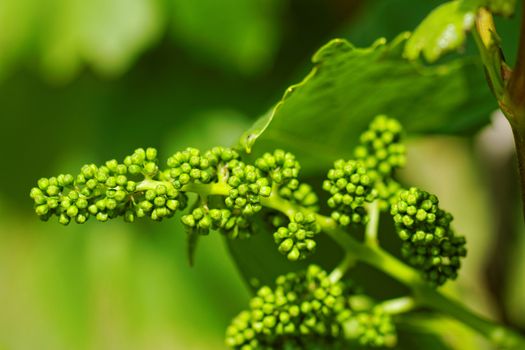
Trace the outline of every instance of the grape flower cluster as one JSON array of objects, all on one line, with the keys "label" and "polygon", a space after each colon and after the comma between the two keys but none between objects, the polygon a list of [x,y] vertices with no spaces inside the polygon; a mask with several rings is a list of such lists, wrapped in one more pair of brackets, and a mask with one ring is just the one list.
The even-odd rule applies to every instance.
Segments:
[{"label": "grape flower cluster", "polygon": [[298,177],[300,170],[300,165],[293,154],[280,150],[276,150],[272,153],[265,153],[254,162],[255,166],[264,174],[265,178],[270,179],[274,191],[282,198],[287,200],[291,203],[305,209],[308,213],[297,212],[291,217],[287,217],[283,214],[276,211],[270,212],[270,220],[277,229],[273,235],[275,242],[278,246],[278,250],[290,260],[295,261],[300,259],[304,259],[315,250],[316,245],[315,236],[320,232],[320,228],[316,221],[314,212],[318,210],[318,198],[311,186],[305,183],[300,183]]},{"label": "grape flower cluster", "polygon": [[394,178],[395,170],[403,166],[406,162],[405,147],[401,142],[402,128],[398,121],[380,114],[372,120],[368,128],[360,136],[359,143],[354,150],[354,159],[347,161],[341,159],[334,163],[334,168],[329,170],[327,177],[323,184],[323,189],[329,192],[330,196],[327,203],[332,210],[332,217],[340,226],[347,226],[351,224],[364,224],[368,222],[367,208],[366,204],[378,199],[380,210],[389,210],[393,198],[401,190],[401,186]]},{"label": "grape flower cluster", "polygon": [[[241,312],[232,322],[226,331],[226,345],[233,349],[247,350],[262,349],[299,349],[316,348],[343,349],[348,348],[349,341],[357,339],[359,343],[371,346],[387,344],[382,339],[391,335],[394,330],[392,323],[387,325],[388,318],[376,316],[377,312],[367,316],[365,312],[355,313],[351,308],[348,297],[352,294],[352,287],[340,281],[333,282],[325,271],[316,265],[310,265],[306,270],[279,276],[276,280],[276,287],[272,289],[266,286],[260,288],[250,302],[250,309]],[[345,334],[345,328],[352,328],[351,334]],[[356,321],[359,325],[353,328]]]},{"label": "grape flower cluster", "polygon": [[70,174],[64,174],[49,178],[42,178],[38,181],[37,186],[31,189],[30,194],[35,203],[35,212],[43,220],[47,220],[52,216],[57,216],[60,223],[66,225],[73,220],[78,223],[85,223],[91,216],[100,221],[105,221],[121,216],[128,222],[132,222],[138,217],[149,217],[154,220],[161,220],[167,217],[171,217],[179,209],[183,209],[187,203],[187,196],[170,183],[156,182],[149,180],[158,175],[157,154],[156,150],[151,147],[146,150],[138,149],[131,155],[126,157],[122,164],[113,159],[100,166],[90,164],[84,165],[76,177]]},{"label": "grape flower cluster", "polygon": [[[398,122],[385,116],[377,116],[360,138],[360,143],[354,150],[355,160],[336,160],[321,186],[328,194],[327,205],[331,212],[330,219],[319,215],[319,200],[311,185],[299,181],[300,165],[293,154],[281,150],[265,153],[248,164],[239,150],[225,147],[215,147],[203,152],[195,148],[187,148],[168,157],[165,167],[160,168],[155,148],[139,148],[120,162],[114,159],[99,166],[92,164],[83,165],[78,175],[66,174],[40,179],[29,193],[35,204],[35,212],[43,221],[55,216],[61,224],[83,223],[93,216],[98,222],[121,217],[128,223],[144,217],[160,221],[186,209],[180,218],[188,233],[188,243],[191,260],[198,237],[217,231],[232,239],[249,237],[254,231],[256,214],[262,214],[273,227],[273,239],[279,252],[291,261],[306,259],[317,247],[316,239],[324,224],[328,233],[338,225],[346,228],[369,223],[369,210],[375,210],[375,219],[369,227],[378,227],[378,209],[390,210],[398,235],[402,241],[402,254],[409,264],[421,271],[424,279],[436,287],[455,277],[466,251],[464,238],[455,234],[451,227],[452,215],[439,208],[437,197],[416,188],[404,190],[394,178],[395,170],[403,166],[406,160],[405,148],[401,141],[402,129]],[[397,339],[392,315],[386,312],[378,303],[359,308],[350,300],[359,295],[338,273],[330,275],[317,265],[309,265],[307,269],[277,277],[275,288],[261,287],[251,301],[249,310],[242,311],[232,322],[226,333],[226,344],[232,349],[347,349],[349,345],[372,346],[392,346]],[[380,206],[369,206],[374,200]]]},{"label": "grape flower cluster", "polygon": [[384,115],[379,115],[373,119],[367,130],[360,135],[360,143],[354,150],[354,155],[355,159],[363,163],[372,179],[380,201],[381,209],[385,210],[389,208],[391,200],[401,188],[398,182],[393,179],[395,170],[403,167],[406,162],[406,148],[402,141],[402,136],[403,130],[401,125],[396,119],[390,118]]},{"label": "grape flower cluster", "polygon": [[276,189],[279,196],[290,201],[294,204],[298,205],[306,209],[314,211],[318,211],[318,198],[310,185],[306,183],[299,182],[298,177],[300,170],[300,165],[293,154],[281,150],[277,150],[272,153],[266,153],[255,161],[255,166],[263,172],[268,177],[272,180],[272,184]]},{"label": "grape flower cluster", "polygon": [[411,265],[421,270],[425,279],[435,285],[441,285],[449,279],[455,279],[461,264],[461,258],[466,257],[465,238],[461,236],[457,236],[451,228],[452,215],[439,208],[437,197],[412,186],[409,190],[400,191],[397,202],[392,205],[391,211],[398,235],[403,240],[402,251],[403,255]]},{"label": "grape flower cluster", "polygon": [[390,177],[396,168],[402,167],[406,164],[405,147],[401,142],[402,128],[400,123],[396,120],[383,115],[379,115],[373,119],[367,130],[360,135],[360,144],[355,148],[354,153],[356,160],[362,161],[372,177]]},{"label": "grape flower cluster", "polygon": [[189,231],[203,235],[208,234],[210,230],[218,230],[231,238],[248,237],[252,232],[250,217],[262,209],[260,202],[261,197],[268,197],[272,191],[267,178],[263,177],[260,170],[241,161],[239,152],[228,148],[215,147],[203,154],[197,149],[190,148],[176,153],[168,159],[168,169],[163,177],[168,181],[174,183],[177,188],[186,185],[198,186],[200,184],[225,184],[227,189],[222,202],[213,200],[210,196],[201,196],[192,210],[180,219]]},{"label": "grape flower cluster", "polygon": [[315,214],[311,213],[306,214],[306,215],[301,212],[297,212],[287,226],[281,226],[273,235],[279,251],[283,254],[286,255],[289,260],[294,261],[306,258],[307,255],[314,251],[316,245],[315,236],[322,230],[316,221]]},{"label": "grape flower cluster", "polygon": [[354,316],[347,321],[344,325],[345,334],[350,338],[354,338],[362,346],[385,347],[391,347],[395,345],[397,341],[397,332],[391,315],[385,312],[381,305],[375,305],[369,310],[361,312],[356,312]]},{"label": "grape flower cluster", "polygon": [[327,178],[323,183],[323,189],[329,192],[330,196],[327,202],[328,206],[332,209],[331,217],[341,226],[346,226],[350,224],[365,224],[368,219],[365,204],[373,201],[377,195],[374,185],[363,163],[352,160],[347,161],[341,160],[334,162],[334,168],[328,171]]},{"label": "grape flower cluster", "polygon": [[250,236],[253,231],[253,216],[262,210],[261,200],[270,196],[274,191],[295,204],[304,207],[306,214],[298,213],[290,218],[272,211],[277,226],[274,236],[279,251],[291,260],[305,259],[317,246],[314,239],[320,230],[311,211],[317,210],[318,199],[310,186],[298,181],[300,165],[292,154],[281,150],[267,153],[256,159],[253,165],[243,162],[238,150],[222,147],[215,147],[203,153],[194,147],[177,152],[168,158],[164,169],[159,168],[156,148],[138,149],[120,163],[116,160],[107,161],[102,167],[91,164],[83,166],[79,175],[64,174],[54,177],[40,179],[30,193],[35,203],[35,210],[41,219],[47,220],[52,216],[57,216],[63,225],[73,220],[78,223],[85,223],[91,216],[103,222],[120,216],[132,223],[136,218],[147,217],[157,221],[171,217],[178,211],[185,209],[190,201],[188,193],[197,193],[188,212],[180,217],[182,222],[190,234],[206,235],[212,230],[219,231],[231,238],[242,238]]}]

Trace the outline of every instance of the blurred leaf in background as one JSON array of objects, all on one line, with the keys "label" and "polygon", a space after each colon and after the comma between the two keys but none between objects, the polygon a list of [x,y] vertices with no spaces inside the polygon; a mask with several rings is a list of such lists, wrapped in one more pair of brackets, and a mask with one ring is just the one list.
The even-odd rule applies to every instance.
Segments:
[{"label": "blurred leaf in background", "polygon": [[17,69],[20,64],[35,64],[49,80],[69,81],[79,72],[83,65],[87,64],[96,71],[104,75],[115,75],[127,70],[143,50],[159,40],[165,27],[166,15],[161,6],[162,2],[158,0],[122,0],[106,1],[52,0],[43,2],[36,0],[23,0],[21,1],[1,1],[0,6],[0,50],[2,56],[0,63],[0,74],[5,75],[11,70]]},{"label": "blurred leaf in background", "polygon": [[196,59],[202,59],[212,65],[219,65],[235,73],[254,74],[269,66],[273,60],[279,44],[279,15],[286,2],[263,0],[192,1],[184,0],[114,0],[110,1],[54,0],[46,1],[30,0],[0,2],[0,78],[21,65],[35,64],[50,81],[70,82],[86,65],[103,76],[121,76],[148,49],[156,45],[165,37],[173,38]]},{"label": "blurred leaf in background", "polygon": [[278,48],[281,29],[280,17],[282,8],[286,6],[286,1],[272,0],[203,0],[199,1],[183,0],[172,0],[173,12],[173,36],[198,59],[204,58],[209,64],[222,66],[228,70],[238,73],[250,75],[269,67],[273,60]]}]

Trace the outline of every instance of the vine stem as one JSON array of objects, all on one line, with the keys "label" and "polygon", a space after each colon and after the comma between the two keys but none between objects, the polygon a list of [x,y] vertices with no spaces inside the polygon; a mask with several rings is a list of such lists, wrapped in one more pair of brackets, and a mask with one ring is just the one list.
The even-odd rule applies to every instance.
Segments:
[{"label": "vine stem", "polygon": [[525,218],[525,2],[521,7],[522,11],[521,16],[520,36],[517,60],[513,71],[510,77],[508,85],[509,98],[512,111],[512,115],[507,116],[512,126],[515,142],[519,168],[522,194],[522,203],[524,216]]},{"label": "vine stem", "polygon": [[417,305],[417,303],[413,297],[404,296],[406,297],[401,297],[393,299],[386,300],[380,303],[380,305],[384,312],[391,315],[397,315],[403,313],[408,312],[414,309]]},{"label": "vine stem", "polygon": [[[455,318],[487,338],[496,346],[508,349],[525,349],[525,339],[515,332],[503,326],[477,315],[458,302],[447,297],[424,281],[418,271],[405,264],[378,246],[371,246],[360,242],[354,238],[347,232],[340,228],[334,220],[329,217],[315,213],[317,221],[323,232],[333,239],[345,251],[345,258],[335,271],[331,278],[341,278],[344,273],[353,261],[362,261],[374,267],[392,277],[412,289],[413,295],[413,302],[418,305],[425,306]],[[272,191],[270,197],[261,197],[261,205],[279,211],[291,218],[297,211],[309,211],[297,206],[279,196],[276,191]],[[208,184],[189,184],[182,187],[184,192],[193,192],[200,195],[225,195],[229,193],[230,187],[223,182]],[[136,187],[141,190],[154,189],[160,184],[170,186],[169,182],[146,179]]]},{"label": "vine stem", "polygon": [[358,259],[371,265],[411,288],[414,294],[414,299],[417,304],[428,307],[452,317],[460,321],[487,338],[494,344],[500,347],[512,349],[525,349],[525,340],[519,334],[496,323],[488,320],[474,313],[458,302],[444,295],[426,283],[421,277],[419,272],[406,265],[390,254],[378,247],[371,247],[363,244],[352,238],[349,234],[338,228],[333,220],[324,217],[323,230],[338,243],[342,246],[345,251],[354,255]]},{"label": "vine stem", "polygon": [[411,311],[418,305],[413,297],[407,296],[385,300],[379,303],[378,303],[372,298],[368,296],[364,295],[353,295],[348,298],[350,304],[352,309],[357,311],[370,310],[375,306],[379,306],[382,310],[384,312],[390,315],[399,315]]},{"label": "vine stem", "polygon": [[[428,307],[452,317],[460,321],[487,338],[494,344],[500,347],[510,349],[525,349],[525,339],[519,334],[507,328],[473,313],[460,303],[447,297],[424,281],[418,271],[410,267],[379,247],[367,245],[358,241],[338,226],[333,219],[316,213],[316,218],[323,231],[342,247],[347,256],[366,263],[374,267],[406,285],[412,289],[414,301],[419,305]],[[296,211],[304,210],[283,199],[273,192],[270,197],[260,199],[263,206],[283,212],[287,215],[293,215]]]},{"label": "vine stem", "polygon": [[367,245],[374,246],[378,246],[379,242],[378,241],[378,229],[380,212],[379,205],[379,200],[375,200],[369,205],[368,210],[369,221],[367,224],[365,234],[365,241]]},{"label": "vine stem", "polygon": [[356,259],[353,255],[349,254],[345,254],[345,256],[339,265],[334,268],[331,273],[330,272],[329,278],[332,283],[335,283],[341,279],[349,268],[355,265],[356,261]]},{"label": "vine stem", "polygon": [[525,4],[522,4],[520,35],[516,64],[512,70],[506,65],[501,49],[499,40],[491,13],[485,7],[479,10],[476,17],[476,28],[472,32],[484,66],[487,80],[492,91],[497,100],[500,107],[512,127],[517,155],[521,187],[523,215],[525,219]]}]

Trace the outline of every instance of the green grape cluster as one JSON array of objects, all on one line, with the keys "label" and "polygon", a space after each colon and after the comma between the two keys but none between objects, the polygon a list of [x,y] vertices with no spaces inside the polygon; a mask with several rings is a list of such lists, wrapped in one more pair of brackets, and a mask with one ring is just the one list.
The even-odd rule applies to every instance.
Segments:
[{"label": "green grape cluster", "polygon": [[141,180],[153,178],[158,175],[157,151],[151,147],[146,150],[139,148],[132,155],[125,157],[123,164],[113,160],[107,161],[102,167],[91,164],[84,165],[76,177],[70,174],[62,174],[56,177],[43,178],[38,181],[37,187],[32,188],[30,195],[35,203],[35,211],[42,220],[47,220],[52,216],[57,216],[60,223],[67,225],[73,220],[78,223],[84,223],[92,216],[102,222],[122,215],[126,221],[133,222],[135,218],[148,216],[154,220],[161,220],[174,214],[176,210],[185,208],[187,200],[186,196],[169,183],[158,184],[152,188],[146,188]]},{"label": "green grape cluster", "polygon": [[266,177],[264,177],[261,171],[254,166],[245,164],[241,162],[238,162],[232,169],[227,181],[228,184],[231,188],[228,195],[225,200],[225,203],[228,208],[239,210],[243,215],[252,215],[258,212],[262,209],[260,202],[260,197],[269,197],[271,191],[270,180]]},{"label": "green grape cluster", "polygon": [[425,279],[435,285],[441,285],[449,279],[455,279],[461,264],[461,258],[466,256],[465,238],[461,236],[456,236],[450,225],[453,218],[450,214],[439,208],[437,197],[419,189],[413,187],[400,193],[397,202],[392,206],[391,211],[399,237],[403,240],[402,253],[409,263],[422,271]]},{"label": "green grape cluster", "polygon": [[271,179],[272,183],[279,185],[288,183],[290,180],[297,179],[300,170],[300,166],[294,155],[279,149],[271,153],[266,153],[255,161],[254,165],[259,169],[267,176]]},{"label": "green grape cluster", "polygon": [[348,288],[341,282],[331,282],[326,272],[316,265],[310,265],[306,270],[277,277],[275,290],[265,286],[259,289],[255,296],[250,302],[250,310],[241,312],[232,322],[226,332],[226,343],[230,348],[246,350],[259,349],[277,349],[286,348],[301,349],[305,348],[309,342],[322,340],[326,344],[334,344],[342,341],[344,337],[341,324],[352,316],[345,297]]},{"label": "green grape cluster", "polygon": [[298,177],[300,170],[300,165],[293,154],[280,150],[276,150],[272,153],[266,153],[255,161],[255,166],[262,172],[264,176],[268,178],[279,196],[305,208],[314,211],[318,210],[318,198],[311,186],[305,183],[300,183]]},{"label": "green grape cluster", "polygon": [[[202,156],[200,150],[193,148],[188,148],[184,150],[176,153],[167,159],[167,169],[163,174],[163,178],[169,179],[173,183],[174,187],[179,189],[190,183],[209,183],[216,178],[216,166],[218,161],[217,157],[211,157],[212,151]],[[238,157],[239,156],[230,151],[220,150],[223,152],[219,152],[219,156],[223,156],[227,159]]]},{"label": "green grape cluster", "polygon": [[319,210],[319,200],[317,195],[313,189],[309,184],[305,183],[301,183],[296,179],[290,181],[288,185],[283,187],[279,188],[278,192],[279,196],[297,205],[309,210],[316,212]]},{"label": "green grape cluster", "polygon": [[209,234],[210,230],[216,230],[223,233],[230,238],[248,238],[251,234],[251,223],[249,219],[242,215],[237,215],[230,210],[225,208],[221,209],[209,209],[206,207],[197,207],[187,214],[181,217],[181,221],[188,229],[201,235],[205,235]]},{"label": "green grape cluster", "polygon": [[[311,213],[316,213],[319,209],[319,200],[311,185],[304,183],[300,183],[297,179],[293,179],[285,186],[277,187],[277,190],[280,197],[288,201],[292,204],[300,207]],[[279,230],[287,230],[287,226],[294,220],[290,220],[287,216],[280,212],[274,211],[270,211],[268,214],[268,220],[273,226]],[[300,259],[307,257],[309,254],[300,254]],[[274,235],[277,244],[282,243],[276,239],[277,231]],[[296,254],[295,252],[288,257],[293,259]],[[311,242],[309,245],[315,247]],[[311,253],[314,250],[307,250]],[[311,230],[315,232],[317,230]]]},{"label": "green grape cluster", "polygon": [[383,310],[383,309],[380,305],[376,305],[370,310],[355,313],[344,325],[345,333],[350,338],[356,339],[359,344],[363,346],[380,347],[390,347],[395,345],[397,341],[397,336],[396,329],[391,316]]},{"label": "green grape cluster", "polygon": [[273,187],[279,196],[305,208],[314,211],[318,210],[318,198],[311,186],[305,183],[300,183],[298,177],[300,170],[300,165],[293,154],[278,149],[271,153],[266,153],[255,161],[255,166],[270,180]]},{"label": "green grape cluster", "polygon": [[214,207],[210,208],[207,198],[205,203],[201,203],[189,213],[181,217],[182,222],[188,230],[202,235],[208,234],[210,230],[218,230],[231,238],[248,237],[252,231],[250,217],[261,210],[260,198],[269,196],[271,192],[268,179],[262,176],[261,171],[251,165],[246,164],[240,160],[240,154],[235,150],[222,147],[215,147],[203,153],[194,148],[188,148],[171,156],[167,161],[168,169],[163,177],[173,183],[176,188],[181,188],[186,185],[193,184],[226,183],[229,187],[229,191],[222,204],[214,201]]},{"label": "green grape cluster", "polygon": [[402,127],[400,123],[396,120],[383,115],[378,115],[370,124],[368,129],[360,135],[360,144],[354,149],[354,155],[356,160],[360,160],[369,171],[371,177],[391,177],[395,169],[404,166],[406,162],[406,150],[404,145],[401,141]]},{"label": "green grape cluster", "polygon": [[435,287],[457,277],[462,258],[466,256],[465,240],[451,229],[452,215],[439,208],[437,197],[414,187],[404,191],[394,177],[394,171],[406,163],[405,148],[401,143],[402,128],[398,122],[383,116],[377,116],[361,136],[354,160],[337,160],[321,186],[329,193],[327,204],[331,211],[330,219],[319,214],[319,200],[311,185],[299,181],[300,165],[293,154],[280,150],[265,154],[248,164],[238,150],[218,146],[204,152],[189,147],[168,157],[165,169],[159,167],[156,150],[140,148],[120,162],[111,159],[100,166],[93,164],[84,165],[76,176],[66,174],[40,179],[30,193],[37,215],[44,221],[55,215],[63,225],[71,222],[84,223],[92,216],[101,222],[121,216],[129,223],[144,216],[160,222],[189,206],[189,210],[180,217],[188,232],[190,263],[199,237],[216,230],[230,238],[246,238],[254,232],[255,214],[262,213],[274,227],[273,238],[279,252],[291,261],[305,259],[315,251],[321,228],[346,250],[347,256],[331,275],[315,265],[310,265],[306,270],[279,276],[273,289],[267,286],[259,289],[250,302],[250,307],[236,317],[226,331],[226,344],[232,349],[346,349],[356,343],[365,347],[394,346],[397,338],[392,316],[379,305],[369,301],[360,305],[355,301],[364,298],[346,283],[339,281],[355,259],[361,259],[381,269],[388,256],[382,254],[376,237],[379,215],[375,215],[367,228],[362,250],[333,223],[343,226],[367,224],[369,220],[367,210],[389,209],[395,223],[397,233],[403,242],[402,254],[408,263],[421,271],[425,280]]},{"label": "green grape cluster", "polygon": [[365,203],[373,201],[377,195],[373,182],[363,164],[363,163],[352,160],[349,161],[339,160],[334,163],[334,168],[329,170],[327,178],[323,183],[323,189],[329,192],[330,196],[327,202],[328,206],[332,209],[331,217],[342,226],[346,226],[350,224],[363,224],[367,222],[368,218],[365,207]]},{"label": "green grape cluster", "polygon": [[375,182],[374,187],[377,193],[377,198],[379,203],[379,207],[382,211],[387,212],[389,211],[392,205],[396,200],[399,193],[404,188],[397,181],[392,178],[384,178]]},{"label": "green grape cluster", "polygon": [[278,246],[278,250],[290,260],[293,261],[306,258],[311,253],[315,250],[316,244],[315,237],[321,230],[319,225],[316,221],[315,214],[311,213],[305,214],[301,212],[297,212],[287,226],[278,227],[278,230],[273,235],[275,242]]},{"label": "green grape cluster", "polygon": [[178,209],[182,209],[186,207],[187,200],[187,196],[169,185],[159,184],[153,189],[149,189],[140,194],[138,193],[134,195],[132,201],[126,205],[133,205],[133,201],[136,200],[138,204],[134,211],[129,211],[123,215],[126,222],[133,222],[135,218],[134,213],[138,217],[148,216],[152,219],[158,221],[173,216]]},{"label": "green grape cluster", "polygon": [[[314,212],[318,210],[318,198],[311,186],[305,183],[300,183],[298,177],[300,169],[300,165],[293,154],[280,150],[276,150],[272,153],[266,153],[257,159],[254,164],[262,172],[265,177],[269,179],[272,187],[280,197],[287,200],[291,203],[309,211]],[[294,261],[305,258],[315,250],[316,244],[314,238],[320,231],[320,227],[316,222],[314,213],[305,214],[301,213],[296,213],[294,217],[289,218],[281,213],[275,211],[269,213],[269,221],[278,229],[274,234],[274,240],[278,246],[278,250],[290,260]]]},{"label": "green grape cluster", "polygon": [[[274,190],[293,203],[303,207],[307,210],[317,210],[318,199],[310,186],[299,182],[298,177],[300,166],[293,154],[279,150],[265,154],[256,160],[253,165],[243,162],[238,150],[221,147],[216,147],[204,152],[190,147],[168,157],[165,170],[159,168],[156,148],[138,149],[121,163],[115,160],[108,161],[102,167],[91,164],[85,165],[76,177],[70,174],[39,180],[38,187],[33,188],[30,194],[35,202],[35,211],[45,221],[55,214],[61,223],[67,224],[72,220],[82,224],[92,216],[102,222],[119,216],[132,223],[136,218],[147,217],[157,221],[173,216],[177,210],[186,209],[189,200],[186,193],[194,192],[199,194],[192,204],[190,212],[180,218],[188,232],[204,235],[213,230],[219,231],[231,238],[248,237],[253,231],[253,215],[262,210],[261,200],[270,196]],[[281,214],[278,220],[271,220],[280,227],[275,236],[281,252],[292,260],[302,259],[315,249],[313,237],[320,231],[313,215],[298,215],[291,221]],[[220,188],[219,194],[207,194],[211,188],[204,185]]]},{"label": "green grape cluster", "polygon": [[360,143],[354,150],[354,155],[355,159],[362,162],[367,169],[369,174],[373,181],[380,200],[381,208],[385,209],[389,208],[391,199],[396,196],[401,189],[401,187],[393,178],[395,170],[404,166],[406,162],[406,148],[402,142],[402,125],[396,120],[383,115],[378,115],[370,124],[367,130],[360,135]]}]

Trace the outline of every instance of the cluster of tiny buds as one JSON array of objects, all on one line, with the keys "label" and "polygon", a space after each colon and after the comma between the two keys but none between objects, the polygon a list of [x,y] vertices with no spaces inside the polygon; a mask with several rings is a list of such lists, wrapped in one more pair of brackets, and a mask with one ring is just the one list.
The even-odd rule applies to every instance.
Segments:
[{"label": "cluster of tiny buds", "polygon": [[294,155],[279,149],[272,153],[266,153],[255,161],[254,165],[264,173],[264,174],[269,176],[273,183],[280,185],[298,177],[300,166]]},{"label": "cluster of tiny buds", "polygon": [[[253,164],[246,164],[235,149],[216,147],[204,152],[190,147],[169,157],[166,170],[159,169],[156,148],[138,149],[121,162],[110,160],[100,167],[93,164],[84,165],[78,175],[62,174],[56,177],[41,178],[29,194],[35,203],[35,211],[42,221],[56,215],[60,223],[85,223],[91,216],[102,222],[120,216],[130,223],[143,216],[159,221],[187,207],[188,199],[186,192],[194,191],[197,196],[189,212],[180,218],[189,232],[204,235],[215,229],[231,238],[246,237],[251,235],[253,215],[262,210],[262,204],[285,200],[289,202],[288,216],[269,209],[266,213],[277,230],[272,234],[279,251],[291,261],[303,260],[316,250],[316,237],[322,229],[316,219],[320,201],[311,186],[298,181],[300,165],[292,154],[281,150],[263,154]],[[393,179],[394,170],[405,164],[405,148],[400,142],[402,130],[398,121],[378,115],[361,137],[355,152],[356,160],[336,160],[321,188],[329,193],[327,203],[333,220],[340,226],[368,223],[367,204],[379,199],[381,209],[389,208],[402,242],[402,255],[410,264],[422,271],[424,278],[434,285],[440,285],[456,277],[462,258],[466,256],[465,239],[456,235],[450,227],[452,216],[439,208],[437,197],[416,188],[405,190]],[[244,350],[285,348],[307,349],[315,342],[334,349],[350,339],[357,340],[363,346],[390,346],[395,343],[395,330],[391,317],[378,306],[360,312],[351,306],[348,284],[333,280],[319,266],[310,265],[306,270],[279,276],[275,288],[261,287],[251,301],[249,310],[241,312],[227,329],[226,344],[231,348]]]},{"label": "cluster of tiny buds", "polygon": [[297,212],[293,217],[286,227],[279,227],[278,229],[273,235],[275,242],[278,246],[279,252],[286,256],[290,261],[294,261],[305,258],[308,256],[315,250],[316,244],[314,237],[321,231],[320,226],[316,221],[315,214],[313,213],[304,214],[301,212]]},{"label": "cluster of tiny buds", "polygon": [[250,221],[245,217],[241,215],[235,215],[230,209],[209,209],[206,207],[197,207],[187,214],[182,216],[181,219],[182,223],[189,229],[201,235],[208,235],[210,230],[216,230],[221,232],[230,238],[246,238],[250,236],[251,232],[251,228]]},{"label": "cluster of tiny buds", "polygon": [[297,205],[310,210],[315,211],[319,210],[319,200],[316,194],[313,189],[309,184],[305,183],[301,183],[296,179],[292,179],[287,185],[280,188],[278,192],[280,197],[288,200]]},{"label": "cluster of tiny buds", "polygon": [[260,202],[260,197],[269,197],[271,193],[271,184],[267,177],[264,177],[259,169],[251,165],[247,165],[239,161],[232,169],[227,181],[228,184],[231,188],[228,195],[225,199],[225,203],[228,208],[240,210],[243,215],[252,215],[258,212],[262,209]]},{"label": "cluster of tiny buds", "polygon": [[180,189],[183,186],[191,182],[208,183],[215,179],[216,172],[217,158],[206,157],[201,155],[199,150],[194,148],[189,148],[176,153],[167,159],[168,170],[163,173],[164,177],[169,178],[175,187]]},{"label": "cluster of tiny buds", "polygon": [[265,286],[259,289],[256,295],[250,302],[250,310],[241,312],[233,321],[226,331],[226,343],[229,347],[242,350],[283,348],[285,342],[292,339],[298,344],[307,344],[312,338],[336,341],[343,336],[341,327],[341,323],[348,319],[351,314],[344,295],[346,288],[342,282],[331,282],[326,272],[316,265],[310,265],[306,271],[279,276],[276,281],[275,289]]},{"label": "cluster of tiny buds", "polygon": [[402,131],[402,125],[396,120],[383,115],[378,115],[370,124],[368,130],[361,134],[360,139],[360,145],[355,148],[354,155],[356,159],[362,161],[364,165],[370,172],[373,176],[376,171],[380,177],[390,177],[395,169],[404,166],[406,162],[406,150],[404,145],[400,142]]},{"label": "cluster of tiny buds", "polygon": [[414,187],[400,193],[397,202],[392,205],[391,211],[399,237],[404,241],[402,248],[403,255],[410,264],[422,270],[425,278],[433,284],[438,285],[445,283],[447,279],[455,279],[460,265],[460,259],[466,255],[465,241],[464,237],[456,236],[450,226],[452,216],[439,208],[437,197]]},{"label": "cluster of tiny buds", "polygon": [[163,185],[157,185],[152,188],[144,188],[143,178],[151,178],[158,174],[157,151],[151,147],[146,150],[141,148],[125,158],[123,163],[119,163],[115,160],[106,161],[105,165],[99,167],[93,164],[84,165],[76,177],[70,174],[62,174],[56,177],[43,178],[38,181],[37,186],[31,190],[30,195],[36,206],[35,210],[41,219],[46,220],[54,215],[58,216],[60,224],[68,224],[72,219],[79,223],[85,223],[90,216],[94,216],[98,221],[104,221],[122,215],[126,221],[132,222],[138,217],[148,216],[155,220],[160,220],[165,217],[172,216],[177,209],[183,208],[186,204],[186,196],[169,184]]},{"label": "cluster of tiny buds", "polygon": [[380,305],[376,305],[370,310],[363,312],[358,312],[344,324],[345,333],[348,337],[356,339],[361,346],[376,347],[393,347],[397,342],[397,334],[396,329],[390,314],[386,313]]},{"label": "cluster of tiny buds", "polygon": [[395,203],[399,194],[404,188],[398,182],[391,178],[383,178],[382,180],[376,181],[374,187],[377,192],[378,203],[381,211],[388,212],[390,209],[393,203]]},{"label": "cluster of tiny buds", "polygon": [[[280,150],[276,150],[272,153],[266,153],[257,159],[254,164],[262,173],[264,177],[270,179],[273,189],[276,190],[280,197],[289,201],[293,204],[312,211],[318,211],[318,198],[314,191],[308,184],[302,183],[297,179],[300,169],[300,165],[293,154]],[[293,217],[289,218],[280,213],[270,213],[271,221],[277,229],[273,236],[279,251],[291,261],[295,261],[300,259],[304,259],[308,256],[315,250],[316,244],[314,238],[320,231],[320,226],[316,223],[315,214],[311,213],[305,214],[298,212]]]},{"label": "cluster of tiny buds", "polygon": [[333,209],[331,216],[336,221],[342,226],[346,226],[352,223],[357,224],[362,224],[366,223],[368,219],[364,203],[371,202],[376,198],[377,194],[371,179],[362,163],[352,160],[349,161],[339,160],[334,163],[334,168],[329,170],[327,178],[323,183],[323,190],[330,192],[330,196],[327,202],[328,206]]},{"label": "cluster of tiny buds", "polygon": [[[294,156],[290,153],[279,150],[266,154],[255,160],[254,165],[244,163],[235,149],[215,147],[205,152],[192,147],[176,153],[167,159],[167,167],[163,170],[159,168],[156,148],[138,149],[132,154],[125,157],[122,163],[112,159],[100,167],[93,164],[84,165],[77,177],[69,174],[38,180],[38,186],[31,190],[31,196],[35,202],[35,211],[44,221],[55,214],[61,223],[67,224],[72,220],[83,224],[91,215],[102,221],[121,216],[125,221],[132,222],[137,218],[148,217],[157,221],[173,216],[176,211],[185,208],[188,202],[187,191],[196,191],[199,195],[190,212],[182,216],[181,220],[188,230],[201,234],[207,234],[211,230],[217,230],[233,238],[248,236],[251,231],[251,217],[262,210],[261,200],[270,196],[273,190],[294,204],[313,210],[318,210],[318,199],[310,186],[299,182],[297,178],[300,167]],[[291,260],[302,259],[314,250],[316,244],[312,237],[320,231],[313,216],[299,214],[290,222],[282,222],[283,226],[275,235],[279,250]],[[209,196],[208,192],[212,187],[219,189],[221,200],[217,201],[214,195]],[[207,184],[211,187],[201,187]]]},{"label": "cluster of tiny buds", "polygon": [[[305,183],[301,183],[296,179],[291,179],[286,185],[279,187],[278,192],[280,197],[287,200],[294,205],[296,205],[305,209],[312,213],[319,211],[319,200],[316,193],[313,190],[311,186]],[[269,220],[275,228],[280,228],[282,232],[287,229],[288,222],[290,224],[290,219],[280,212],[275,211],[270,213]],[[296,251],[291,251],[279,250],[284,254],[289,255],[289,259],[293,260],[297,256],[301,259],[307,256],[307,252],[312,252],[316,242],[311,242],[307,244],[313,248],[311,249],[305,249],[302,254],[300,250],[298,255]],[[277,245],[281,244],[281,240],[278,240],[279,233],[277,231],[274,235]],[[313,232],[317,230],[312,230]]]}]

